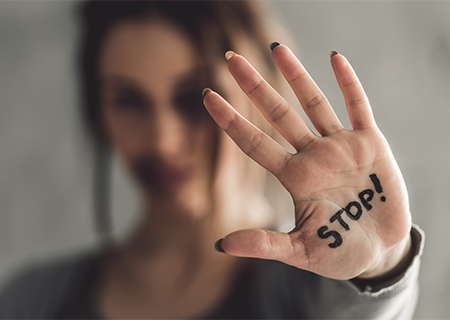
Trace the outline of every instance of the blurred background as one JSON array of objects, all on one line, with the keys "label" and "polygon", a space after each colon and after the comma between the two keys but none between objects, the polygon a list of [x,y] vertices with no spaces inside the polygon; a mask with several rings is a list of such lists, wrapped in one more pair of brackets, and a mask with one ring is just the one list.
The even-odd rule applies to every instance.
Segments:
[{"label": "blurred background", "polygon": [[[370,99],[378,124],[390,143],[408,186],[413,220],[425,230],[427,236],[421,275],[421,295],[415,318],[420,319],[449,318],[450,252],[448,248],[450,183],[449,159],[450,79],[450,1],[271,1],[271,6],[296,42],[303,63],[332,103],[345,126],[350,128],[343,101],[330,66],[328,52],[334,49],[345,55],[351,61]],[[92,214],[92,150],[80,124],[78,110],[80,102],[74,61],[77,48],[78,31],[74,14],[75,1],[0,1],[0,285],[20,267],[30,262],[61,255],[94,245],[96,240]],[[112,189],[114,231],[120,237],[137,212],[132,188],[118,165],[114,164]]]}]

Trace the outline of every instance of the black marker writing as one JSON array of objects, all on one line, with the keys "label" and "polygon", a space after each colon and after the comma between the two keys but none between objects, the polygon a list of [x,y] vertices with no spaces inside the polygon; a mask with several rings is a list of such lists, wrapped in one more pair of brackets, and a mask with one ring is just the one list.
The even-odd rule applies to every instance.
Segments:
[{"label": "black marker writing", "polygon": [[373,199],[374,191],[370,189],[367,189],[359,193],[359,198],[364,206],[368,211],[372,209],[372,205],[369,204],[369,200],[370,201]]},{"label": "black marker writing", "polygon": [[336,231],[332,231],[326,232],[328,229],[328,227],[326,226],[322,226],[318,231],[318,235],[320,238],[325,239],[331,236],[335,237],[335,241],[327,245],[331,248],[335,248],[341,245],[342,243],[342,239],[341,235],[337,232]]},{"label": "black marker writing", "polygon": [[334,214],[330,219],[329,221],[332,223],[336,220],[338,220],[338,221],[342,226],[343,227],[347,230],[349,230],[349,227],[347,223],[343,220],[341,216],[344,211],[342,210],[340,210]]},{"label": "black marker writing", "polygon": [[[353,220],[357,221],[361,216],[362,214],[362,208],[359,202],[355,201],[353,201],[348,204],[345,209],[346,214]],[[356,213],[353,214],[351,211],[352,208],[356,208]]]},{"label": "black marker writing", "polygon": [[[378,193],[382,193],[383,191],[381,184],[376,174],[371,174],[370,177],[375,187],[376,192]],[[381,198],[382,203],[386,201],[386,199],[383,195]]]},{"label": "black marker writing", "polygon": [[[351,220],[356,221],[360,219],[362,215],[363,211],[363,206],[369,212],[373,207],[369,202],[373,200],[375,192],[371,189],[367,189],[362,191],[358,195],[359,199],[361,203],[357,201],[352,201],[348,203],[346,207],[341,209],[332,216],[329,220],[333,224],[336,220],[346,231],[350,231],[350,227],[344,220],[342,215],[345,211],[346,214]],[[317,232],[319,237],[322,239],[325,239],[331,236],[335,237],[335,242],[327,244],[331,248],[336,248],[343,244],[342,235],[338,232],[333,230],[326,231],[330,229],[326,226],[321,226]],[[379,194],[383,192],[381,184],[376,174],[371,174],[370,178],[375,188],[375,191]],[[385,196],[381,196],[381,201],[385,203],[386,199]]]}]

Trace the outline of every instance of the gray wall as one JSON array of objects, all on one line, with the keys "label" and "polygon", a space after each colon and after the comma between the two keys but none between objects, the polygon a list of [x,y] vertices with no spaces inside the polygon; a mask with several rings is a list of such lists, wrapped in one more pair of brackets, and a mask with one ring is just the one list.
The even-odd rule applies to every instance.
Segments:
[{"label": "gray wall", "polygon": [[[450,283],[447,273],[450,266],[447,230],[450,223],[448,208],[450,173],[448,166],[450,155],[448,121],[450,115],[450,2],[416,1],[412,2],[322,1],[277,1],[272,4],[279,9],[280,17],[297,42],[303,62],[334,106],[345,125],[350,128],[344,105],[329,64],[328,51],[335,49],[347,56],[356,70],[370,98],[378,124],[390,143],[408,185],[413,218],[427,233],[426,249],[423,257],[421,279],[421,298],[416,314],[417,318],[448,318],[450,307],[445,289]],[[65,254],[94,243],[95,239],[90,210],[91,196],[91,158],[87,141],[80,133],[77,109],[79,103],[75,78],[74,58],[77,29],[73,15],[74,3],[66,1],[1,1],[0,6],[0,204],[0,282],[30,259],[42,259],[59,254]],[[119,235],[134,218],[136,210],[131,189],[117,165],[114,174],[114,217]]]}]

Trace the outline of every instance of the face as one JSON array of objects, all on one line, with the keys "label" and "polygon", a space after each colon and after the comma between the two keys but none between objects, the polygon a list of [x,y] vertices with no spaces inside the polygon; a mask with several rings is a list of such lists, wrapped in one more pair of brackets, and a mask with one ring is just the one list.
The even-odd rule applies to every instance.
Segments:
[{"label": "face", "polygon": [[160,18],[147,21],[123,21],[112,27],[101,48],[99,65],[100,87],[102,120],[111,144],[131,172],[143,194],[154,204],[164,206],[166,210],[200,212],[208,207],[208,193],[211,176],[214,135],[212,120],[203,105],[201,91],[206,85],[202,65],[194,46],[182,30],[169,21]]}]

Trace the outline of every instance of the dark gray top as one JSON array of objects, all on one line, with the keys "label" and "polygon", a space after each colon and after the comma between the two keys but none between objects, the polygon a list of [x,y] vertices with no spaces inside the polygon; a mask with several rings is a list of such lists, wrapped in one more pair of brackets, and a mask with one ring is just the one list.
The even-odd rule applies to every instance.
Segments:
[{"label": "dark gray top", "polygon": [[[423,232],[415,225],[411,231],[414,259],[406,271],[397,277],[372,286],[367,282],[352,280],[346,281],[329,279],[276,261],[249,259],[248,264],[241,271],[228,295],[213,312],[198,318],[246,319],[250,318],[321,319],[409,319],[413,316],[418,296],[418,273],[424,241]],[[81,319],[89,319],[102,318],[97,310],[95,301],[99,259],[99,252],[90,251],[74,256],[38,265],[31,266],[22,271],[4,287],[0,295],[0,318]]]}]

